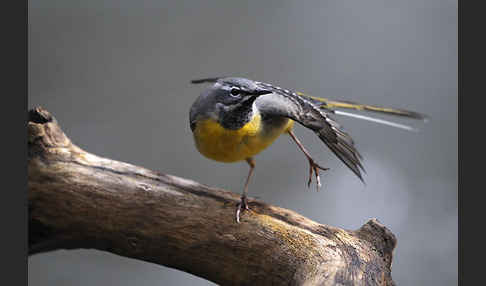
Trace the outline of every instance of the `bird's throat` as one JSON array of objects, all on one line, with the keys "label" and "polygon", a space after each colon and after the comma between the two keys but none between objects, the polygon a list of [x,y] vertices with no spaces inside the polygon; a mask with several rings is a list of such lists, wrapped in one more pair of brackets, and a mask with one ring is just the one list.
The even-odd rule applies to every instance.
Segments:
[{"label": "bird's throat", "polygon": [[240,103],[234,107],[224,108],[220,110],[219,119],[219,123],[223,128],[231,130],[238,130],[244,126],[253,119],[253,117],[258,115],[256,111],[253,106],[254,100],[255,102],[256,97],[251,97],[245,101]]}]

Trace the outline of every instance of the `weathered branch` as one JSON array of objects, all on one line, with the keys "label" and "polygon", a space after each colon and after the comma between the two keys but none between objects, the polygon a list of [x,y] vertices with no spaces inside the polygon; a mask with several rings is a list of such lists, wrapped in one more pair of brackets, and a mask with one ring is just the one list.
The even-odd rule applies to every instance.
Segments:
[{"label": "weathered branch", "polygon": [[28,161],[29,253],[33,254],[58,249],[92,248],[183,270],[223,285],[394,285],[391,275],[392,253],[396,243],[395,236],[375,219],[369,221],[355,232],[316,223],[292,211],[269,205],[257,200],[250,200],[251,211],[242,214],[242,223],[236,224],[234,218],[235,205],[240,200],[238,195],[228,191],[211,188],[189,180],[148,170],[143,168],[93,155],[72,144],[49,113],[40,107],[29,111],[28,135]]}]

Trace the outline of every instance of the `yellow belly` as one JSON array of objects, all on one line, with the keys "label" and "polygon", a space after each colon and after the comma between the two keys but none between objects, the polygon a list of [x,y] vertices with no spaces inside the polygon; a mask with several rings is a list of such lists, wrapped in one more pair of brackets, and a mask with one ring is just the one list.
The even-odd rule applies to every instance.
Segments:
[{"label": "yellow belly", "polygon": [[244,160],[257,154],[273,143],[282,133],[286,132],[292,128],[294,122],[289,119],[282,124],[274,127],[263,126],[260,115],[256,115],[251,121],[238,130],[229,130],[224,128],[213,119],[202,120],[197,123],[193,133],[196,146],[199,152],[210,159],[223,162],[234,162]]}]

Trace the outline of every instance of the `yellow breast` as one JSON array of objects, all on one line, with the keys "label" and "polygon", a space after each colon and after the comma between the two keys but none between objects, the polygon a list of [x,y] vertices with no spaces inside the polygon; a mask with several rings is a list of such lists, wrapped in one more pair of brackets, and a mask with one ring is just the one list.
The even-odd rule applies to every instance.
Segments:
[{"label": "yellow breast", "polygon": [[196,126],[193,133],[196,146],[199,152],[210,159],[223,162],[236,162],[254,156],[263,150],[271,144],[283,133],[291,129],[293,125],[293,121],[289,119],[283,124],[276,126],[264,126],[260,115],[255,115],[251,121],[246,124],[241,128],[237,130],[230,130],[223,127],[216,121],[212,119],[207,119],[197,122]]}]

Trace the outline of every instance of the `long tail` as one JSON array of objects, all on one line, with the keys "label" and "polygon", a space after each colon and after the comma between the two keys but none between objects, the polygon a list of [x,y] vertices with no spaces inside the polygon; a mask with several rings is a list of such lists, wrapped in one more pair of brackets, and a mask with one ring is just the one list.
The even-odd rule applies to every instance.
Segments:
[{"label": "long tail", "polygon": [[347,116],[356,118],[369,121],[386,125],[410,131],[417,131],[419,130],[415,128],[407,125],[397,123],[385,120],[366,116],[352,113],[345,112],[337,110],[334,110],[333,113],[339,115]]},{"label": "long tail", "polygon": [[428,117],[426,115],[412,111],[401,109],[392,108],[368,105],[355,103],[347,101],[341,101],[329,100],[329,99],[311,96],[298,92],[299,95],[306,97],[310,99],[321,108],[325,109],[334,114],[352,117],[381,124],[410,131],[419,131],[416,128],[406,125],[382,119],[366,116],[359,114],[345,112],[335,109],[349,109],[363,111],[368,111],[383,114],[397,116],[414,119],[423,120],[424,122],[428,121]]},{"label": "long tail", "polygon": [[330,109],[334,109],[338,108],[349,109],[374,112],[384,114],[400,116],[427,121],[429,119],[425,115],[412,111],[407,110],[384,107],[369,105],[362,104],[346,101],[336,101],[324,98],[316,97],[307,95],[302,93],[298,93],[299,95],[307,97],[312,99],[320,103],[321,108]]}]

